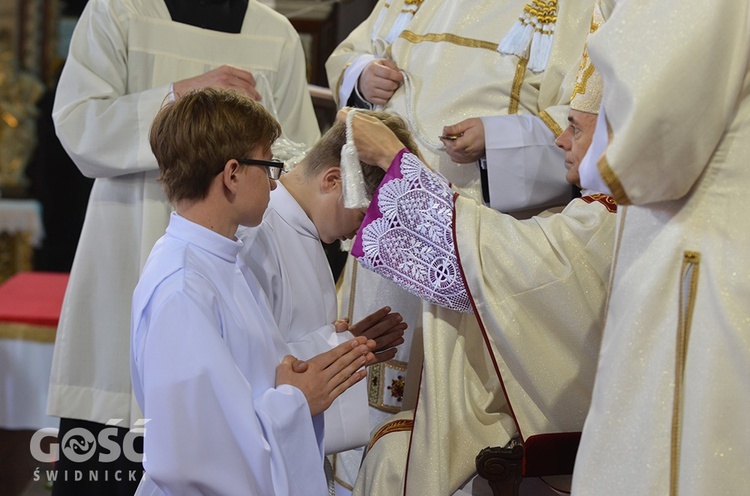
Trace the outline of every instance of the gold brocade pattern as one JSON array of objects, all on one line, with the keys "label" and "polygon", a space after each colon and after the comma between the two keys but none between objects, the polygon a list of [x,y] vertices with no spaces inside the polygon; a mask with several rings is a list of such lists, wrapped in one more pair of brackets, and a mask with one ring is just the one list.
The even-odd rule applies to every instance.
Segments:
[{"label": "gold brocade pattern", "polygon": [[581,68],[580,79],[577,81],[573,91],[573,96],[578,94],[582,95],[586,93],[586,87],[589,79],[594,72],[595,68],[589,61],[588,55],[585,49],[584,54],[581,63]]},{"label": "gold brocade pattern", "polygon": [[557,139],[563,132],[563,130],[551,116],[545,111],[541,111],[539,114],[539,118],[544,122],[553,133]]},{"label": "gold brocade pattern", "polygon": [[508,111],[508,115],[516,114],[519,109],[521,88],[525,77],[528,60],[527,58],[520,58],[517,66],[510,97],[510,101]]},{"label": "gold brocade pattern", "polygon": [[419,35],[409,30],[405,30],[398,36],[414,44],[424,42],[446,42],[465,47],[485,49],[492,51],[496,51],[498,47],[497,43],[490,42],[476,39],[462,37],[449,33],[428,33],[423,35]]},{"label": "gold brocade pattern", "polygon": [[405,379],[407,367],[407,363],[396,360],[389,360],[389,361],[372,365],[368,368],[367,383],[368,398],[370,406],[384,412],[391,413],[397,413],[401,411],[401,406],[403,399]]},{"label": "gold brocade pattern", "polygon": [[413,428],[414,421],[410,419],[401,419],[393,421],[387,423],[374,434],[368,446],[368,451],[372,449],[373,445],[381,438],[388,434],[396,432],[411,431]]}]

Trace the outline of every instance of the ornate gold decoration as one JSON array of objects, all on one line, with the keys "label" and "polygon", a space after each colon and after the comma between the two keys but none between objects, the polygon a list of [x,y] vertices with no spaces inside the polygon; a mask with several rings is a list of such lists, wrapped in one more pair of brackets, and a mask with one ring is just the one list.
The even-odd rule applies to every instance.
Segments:
[{"label": "ornate gold decoration", "polygon": [[[628,205],[632,204],[620,180],[611,168],[606,158],[606,149],[597,163],[597,167],[601,176],[611,191],[618,205]],[[607,123],[609,138],[609,143],[612,143],[613,137],[613,132],[608,121]]]},{"label": "ornate gold decoration", "polygon": [[559,137],[562,134],[563,130],[551,116],[545,111],[541,111],[538,116],[548,127],[553,133],[555,137]]},{"label": "ornate gold decoration", "polygon": [[529,59],[521,58],[517,65],[513,83],[510,97],[510,101],[508,110],[508,114],[516,114],[519,109],[521,88],[525,77],[528,60]]},{"label": "ornate gold decoration", "polygon": [[[571,101],[570,108],[575,110],[594,114],[598,113],[601,105],[603,93],[603,81],[600,73],[595,68],[590,59],[587,46],[589,41],[587,39],[582,56],[579,71],[577,75],[576,82]],[[604,21],[604,17],[601,10],[600,3],[596,2],[591,21],[590,33],[594,33]]]},{"label": "ornate gold decoration", "polygon": [[396,432],[411,431],[413,428],[414,421],[410,419],[399,419],[387,423],[374,434],[368,446],[368,452],[378,440],[388,434]]},{"label": "ornate gold decoration", "polygon": [[545,70],[552,47],[557,16],[557,0],[533,0],[525,6],[522,14],[501,42],[498,49],[502,54],[519,56],[517,57],[529,59],[529,69],[533,72],[538,73]]},{"label": "ornate gold decoration", "polygon": [[681,448],[683,400],[685,372],[692,318],[695,304],[701,256],[699,252],[684,251],[683,258],[679,289],[679,302],[678,323],[676,336],[674,390],[671,435],[670,462],[670,495],[678,495],[679,471],[679,464]]},{"label": "ornate gold decoration", "polygon": [[[397,413],[401,411],[400,404],[403,398],[403,386],[401,389],[401,396],[398,395],[399,387],[398,381],[401,380],[405,385],[405,373],[407,370],[407,363],[396,360],[389,360],[389,361],[372,365],[368,369],[368,374],[367,378],[368,384],[368,398],[370,406],[384,412],[391,413]],[[393,371],[391,375],[396,374],[396,379],[389,379],[387,372],[389,368],[392,372]],[[399,372],[404,372],[404,374],[399,374]]]},{"label": "ornate gold decoration", "polygon": [[493,51],[497,50],[498,45],[496,43],[475,39],[462,37],[451,33],[428,33],[420,35],[408,30],[403,30],[400,37],[414,44],[424,42],[446,42],[461,46],[472,48],[479,48]]}]

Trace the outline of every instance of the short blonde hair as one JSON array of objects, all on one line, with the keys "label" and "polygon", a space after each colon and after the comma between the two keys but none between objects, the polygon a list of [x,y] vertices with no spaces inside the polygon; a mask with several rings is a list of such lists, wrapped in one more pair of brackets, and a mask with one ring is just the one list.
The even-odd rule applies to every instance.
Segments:
[{"label": "short blonde hair", "polygon": [[175,101],[167,104],[159,111],[150,129],[149,142],[158,163],[160,172],[159,179],[169,200],[173,202],[185,199],[200,200],[207,196],[211,183],[226,162],[232,159],[249,157],[257,149],[268,150],[281,133],[280,125],[261,105],[250,98],[234,91],[212,88],[206,88],[189,92]]}]

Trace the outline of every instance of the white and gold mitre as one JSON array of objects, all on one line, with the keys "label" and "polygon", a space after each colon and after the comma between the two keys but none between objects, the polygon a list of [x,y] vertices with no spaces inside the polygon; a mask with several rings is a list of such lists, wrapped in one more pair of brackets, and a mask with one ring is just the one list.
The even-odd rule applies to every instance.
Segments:
[{"label": "white and gold mitre", "polygon": [[[572,98],[570,104],[570,109],[589,113],[598,114],[602,99],[603,87],[603,83],[601,75],[594,67],[589,56],[587,48],[587,42],[582,56],[580,69],[576,78],[576,82]],[[598,1],[594,8],[589,36],[596,31],[605,19]]]}]

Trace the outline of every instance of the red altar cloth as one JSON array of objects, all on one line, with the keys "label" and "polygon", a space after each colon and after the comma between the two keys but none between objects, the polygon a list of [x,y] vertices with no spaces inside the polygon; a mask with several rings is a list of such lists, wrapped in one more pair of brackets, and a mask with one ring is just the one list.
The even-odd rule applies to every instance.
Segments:
[{"label": "red altar cloth", "polygon": [[63,298],[69,277],[68,273],[38,272],[22,272],[13,276],[0,286],[0,323],[19,323],[52,327],[56,328],[61,310]]}]

